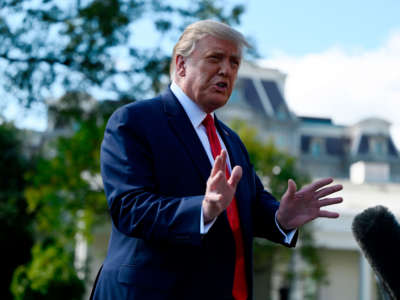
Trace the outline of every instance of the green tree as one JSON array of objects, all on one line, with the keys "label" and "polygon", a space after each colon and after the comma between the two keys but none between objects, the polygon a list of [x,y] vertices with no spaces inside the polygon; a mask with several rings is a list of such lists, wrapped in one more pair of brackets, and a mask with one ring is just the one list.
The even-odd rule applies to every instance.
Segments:
[{"label": "green tree", "polygon": [[77,300],[81,299],[84,292],[84,282],[78,278],[76,271],[71,263],[73,260],[72,254],[65,250],[65,246],[52,242],[46,244],[40,243],[36,243],[32,250],[32,259],[29,264],[20,266],[16,269],[11,287],[15,300],[38,300],[46,299]]},{"label": "green tree", "polygon": [[[282,285],[290,288],[296,275],[296,280],[304,281],[305,291],[305,296],[309,299],[314,299],[317,286],[325,281],[325,271],[317,250],[315,246],[311,227],[305,225],[301,230],[299,237],[301,241],[298,252],[302,259],[307,265],[299,273],[295,274],[293,266],[294,258],[294,250],[283,247],[262,239],[255,239],[254,246],[255,270],[267,273],[267,281],[263,290],[270,293],[272,289],[272,274],[277,271],[276,267],[278,262],[287,261],[287,268],[284,275],[285,280]],[[257,137],[257,130],[248,126],[244,121],[236,120],[231,123],[233,129],[237,132],[243,141],[249,153],[249,157],[257,172],[262,178],[269,191],[279,200],[283,195],[287,189],[288,179],[293,179],[297,184],[298,188],[310,182],[309,176],[299,171],[296,165],[296,158],[278,150],[272,142],[264,143]],[[266,299],[271,299],[271,295],[269,294]]]},{"label": "green tree", "polygon": [[33,243],[33,239],[31,229],[32,215],[26,212],[27,203],[23,193],[26,183],[24,176],[25,172],[30,168],[31,162],[28,156],[24,155],[21,141],[22,139],[22,132],[17,129],[10,123],[2,123],[0,126],[0,226],[1,230],[0,239],[2,263],[2,271],[0,277],[0,289],[2,299],[12,299],[10,291],[10,285],[13,272],[16,267],[29,261],[30,257],[30,249]]},{"label": "green tree", "polygon": [[[90,242],[93,225],[107,212],[104,194],[101,186],[97,185],[99,173],[99,151],[107,117],[119,102],[99,102],[93,110],[86,111],[80,106],[82,91],[100,91],[103,95],[126,102],[158,92],[167,81],[171,47],[165,52],[163,46],[171,37],[175,42],[185,25],[200,19],[211,18],[237,25],[244,9],[243,5],[228,5],[223,0],[202,0],[188,1],[187,5],[170,1],[144,0],[84,0],[69,1],[47,0],[6,0],[0,3],[0,65],[4,71],[0,91],[17,98],[25,105],[42,102],[47,98],[51,98],[59,91],[75,91],[60,100],[68,104],[55,109],[58,124],[74,130],[45,145],[34,171],[28,172],[29,187],[25,191],[28,204],[28,212],[35,215],[34,227],[35,245],[32,249],[32,260],[15,271],[11,290],[17,299],[55,299],[79,299],[83,292],[83,283],[73,266],[76,237],[80,235]],[[147,48],[136,46],[137,25],[144,20],[152,20],[153,29],[158,39],[153,46]]]},{"label": "green tree", "polygon": [[[33,102],[39,102],[55,95],[57,91],[79,90],[84,91],[100,90],[105,97],[118,99],[122,97],[141,98],[150,91],[158,92],[166,82],[171,51],[171,38],[175,41],[185,25],[198,19],[213,18],[232,24],[238,24],[240,16],[244,10],[244,5],[231,5],[222,0],[200,0],[188,1],[185,5],[180,1],[136,0],[80,0],[70,1],[48,0],[3,0],[0,4],[0,65],[3,71],[0,89],[11,98],[18,97],[21,102],[27,105]],[[150,47],[137,46],[140,42],[139,28],[145,29],[148,36],[154,37],[154,44]],[[139,27],[140,23],[151,19],[149,26]]]},{"label": "green tree", "polygon": [[35,244],[32,250],[32,260],[27,264],[19,267],[15,272],[12,285],[12,291],[16,299],[81,299],[84,289],[84,281],[78,277],[77,271],[85,273],[87,269],[78,270],[74,269],[76,237],[81,235],[86,241],[91,241],[91,232],[94,225],[103,221],[107,211],[107,205],[99,175],[100,165],[100,147],[107,119],[116,107],[128,101],[98,103],[92,99],[96,105],[89,110],[85,109],[91,101],[90,96],[72,92],[61,98],[50,110],[51,114],[55,116],[55,124],[61,128],[62,135],[54,140],[50,140],[44,147],[35,169],[26,174],[30,184],[25,190],[29,212],[35,214],[34,224],[35,236]]}]

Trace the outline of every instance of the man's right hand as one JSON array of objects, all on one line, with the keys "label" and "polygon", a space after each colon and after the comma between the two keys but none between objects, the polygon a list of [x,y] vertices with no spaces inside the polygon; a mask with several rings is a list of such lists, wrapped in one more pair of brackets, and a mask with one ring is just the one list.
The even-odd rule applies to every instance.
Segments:
[{"label": "man's right hand", "polygon": [[220,215],[230,204],[235,194],[237,185],[242,176],[242,168],[239,166],[235,166],[232,171],[229,179],[227,179],[225,174],[227,154],[226,150],[222,150],[220,155],[216,157],[210,176],[207,181],[207,186],[205,196],[202,204],[203,210],[204,223],[207,224]]}]

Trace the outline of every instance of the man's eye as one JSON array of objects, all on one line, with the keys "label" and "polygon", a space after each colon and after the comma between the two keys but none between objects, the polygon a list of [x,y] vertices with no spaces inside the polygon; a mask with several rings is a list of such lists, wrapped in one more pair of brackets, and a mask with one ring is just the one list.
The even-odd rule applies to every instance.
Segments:
[{"label": "man's eye", "polygon": [[235,61],[233,61],[231,62],[232,66],[237,67],[239,66],[239,62]]}]

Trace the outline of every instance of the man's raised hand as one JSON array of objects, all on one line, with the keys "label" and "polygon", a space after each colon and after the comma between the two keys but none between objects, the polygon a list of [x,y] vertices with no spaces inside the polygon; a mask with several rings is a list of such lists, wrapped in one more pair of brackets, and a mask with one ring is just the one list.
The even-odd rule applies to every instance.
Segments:
[{"label": "man's raised hand", "polygon": [[335,218],[340,217],[338,213],[320,209],[323,207],[339,203],[344,200],[340,197],[324,198],[338,191],[342,190],[342,185],[337,185],[327,186],[333,182],[333,178],[326,178],[324,179],[318,180],[304,187],[298,191],[295,182],[289,178],[288,184],[288,188],[281,200],[279,209],[277,213],[277,220],[282,227],[287,230],[297,228],[319,217],[330,218]]},{"label": "man's raised hand", "polygon": [[242,176],[242,168],[239,166],[235,166],[232,171],[229,179],[226,178],[225,172],[227,155],[226,150],[222,150],[220,154],[216,157],[210,176],[207,181],[206,193],[202,204],[203,206],[203,215],[205,224],[209,223],[227,208],[231,202],[235,194],[237,185]]}]

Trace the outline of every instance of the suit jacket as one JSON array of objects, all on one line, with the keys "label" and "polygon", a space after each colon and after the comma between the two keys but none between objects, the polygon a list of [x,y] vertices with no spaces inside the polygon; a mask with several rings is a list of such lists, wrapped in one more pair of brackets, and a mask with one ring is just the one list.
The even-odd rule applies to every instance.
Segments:
[{"label": "suit jacket", "polygon": [[[207,234],[200,235],[200,214],[207,181],[212,167],[200,141],[182,106],[168,88],[164,93],[153,99],[136,102],[122,107],[111,116],[106,129],[101,150],[101,166],[104,185],[112,221],[112,229],[107,255],[94,290],[94,300],[129,299],[159,300],[164,299],[232,299],[232,289],[235,255],[235,243],[225,212],[220,215]],[[276,227],[274,217],[279,204],[263,187],[251,164],[246,150],[236,133],[216,119],[216,126],[227,148],[232,166],[239,165],[243,168],[243,175],[238,185],[236,195],[245,251],[246,273],[249,299],[252,299],[252,240],[255,235],[283,244],[283,236]]]}]

